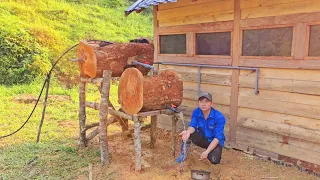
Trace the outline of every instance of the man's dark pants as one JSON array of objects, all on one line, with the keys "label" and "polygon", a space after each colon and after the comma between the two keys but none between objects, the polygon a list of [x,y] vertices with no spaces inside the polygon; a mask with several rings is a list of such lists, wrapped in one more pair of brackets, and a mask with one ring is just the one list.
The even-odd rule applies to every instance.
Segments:
[{"label": "man's dark pants", "polygon": [[[211,143],[207,141],[209,140],[207,139],[199,133],[197,132],[193,132],[195,133],[191,134],[189,139],[187,143],[188,144],[192,143],[200,147],[207,149],[210,144]],[[221,157],[222,153],[222,146],[218,144],[208,155],[208,160],[213,164],[220,164]]]}]

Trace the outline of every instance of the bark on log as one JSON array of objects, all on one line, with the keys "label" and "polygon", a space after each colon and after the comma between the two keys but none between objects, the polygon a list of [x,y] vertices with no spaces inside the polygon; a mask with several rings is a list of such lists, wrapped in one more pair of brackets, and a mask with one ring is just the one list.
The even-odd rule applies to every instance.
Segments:
[{"label": "bark on log", "polygon": [[127,68],[123,73],[120,79],[118,89],[118,93],[119,103],[124,112],[128,114],[135,114],[139,112],[143,112],[148,111],[165,109],[165,106],[173,104],[173,105],[178,106],[182,103],[183,93],[183,82],[178,75],[174,70],[166,70],[158,75],[152,76],[145,76],[144,78],[141,72],[135,68]]},{"label": "bark on log", "polygon": [[[83,60],[79,61],[80,67],[80,71],[84,74],[92,78],[102,77],[103,73],[103,70],[108,70],[112,71],[112,77],[120,77],[125,68],[134,60],[144,63],[152,65],[154,57],[154,49],[152,44],[142,43],[115,43],[100,47],[98,43],[94,42],[80,41],[78,51],[78,58]],[[139,65],[135,66],[145,75],[151,70]]]}]

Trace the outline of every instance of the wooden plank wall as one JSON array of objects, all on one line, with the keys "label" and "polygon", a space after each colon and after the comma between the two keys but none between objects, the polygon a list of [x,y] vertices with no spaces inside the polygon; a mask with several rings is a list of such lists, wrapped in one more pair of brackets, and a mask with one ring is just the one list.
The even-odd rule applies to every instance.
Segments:
[{"label": "wooden plank wall", "polygon": [[[255,95],[253,92],[255,76],[255,71],[240,71],[239,82],[238,115],[237,121],[238,125],[236,137],[237,144],[248,146],[313,163],[320,165],[320,70],[299,70],[294,61],[307,61],[308,59],[306,50],[308,45],[307,33],[308,23],[320,22],[318,14],[320,11],[320,1],[316,0],[241,0],[241,19],[240,26],[242,29],[290,26],[294,27],[293,48],[292,57],[241,57],[240,65],[249,66],[251,62],[256,67],[262,67],[266,64],[265,68],[260,68],[259,81],[259,94]],[[277,67],[277,65],[269,65],[278,60],[278,65],[286,69],[266,68],[268,67]],[[312,18],[300,18],[303,16]]]},{"label": "wooden plank wall", "polygon": [[261,68],[259,80],[259,95],[253,94],[254,86],[255,72],[245,71],[240,71],[240,84],[238,107],[238,119],[237,143],[240,144],[262,149],[268,151],[318,164],[320,164],[320,74],[320,70],[301,70]]},{"label": "wooden plank wall", "polygon": [[[231,96],[231,84],[232,70],[201,68],[201,91],[212,92],[216,108],[222,112],[227,119],[226,132],[228,134],[230,122],[230,103],[238,104],[236,143],[238,147],[252,147],[271,154],[281,155],[320,165],[320,58],[310,58],[307,53],[309,25],[320,24],[320,0],[240,0],[241,13],[240,30],[292,26],[294,28],[292,57],[249,57],[239,56],[239,66],[260,67],[259,82],[259,95],[254,95],[255,71],[241,70],[239,74],[239,91],[238,102],[230,102]],[[156,45],[157,53],[156,60],[160,62],[170,62],[219,65],[231,65],[233,60],[233,49],[230,56],[198,56],[194,54],[194,34],[200,32],[210,32],[229,31],[234,32],[234,0],[179,0],[178,2],[159,5],[157,13],[157,35],[168,34],[186,33],[188,46],[186,55],[160,55],[158,45]],[[180,73],[184,82],[184,95],[183,104],[185,108],[186,120],[190,119],[191,112],[197,105],[197,68],[165,65],[157,66],[161,70],[173,68]],[[169,128],[172,123],[168,120],[164,121],[160,120],[158,125]],[[178,123],[181,131],[182,122]]]}]

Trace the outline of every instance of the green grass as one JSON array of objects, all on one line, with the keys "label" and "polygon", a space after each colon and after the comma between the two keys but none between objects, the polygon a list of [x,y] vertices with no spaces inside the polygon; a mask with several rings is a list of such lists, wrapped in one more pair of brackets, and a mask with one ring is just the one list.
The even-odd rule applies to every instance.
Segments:
[{"label": "green grass", "polygon": [[[7,62],[1,66],[6,66],[5,70],[0,68],[0,73],[5,74],[10,74],[10,79],[5,79],[0,81],[9,84],[21,83],[21,79],[26,76],[20,75],[25,71],[32,72],[36,74],[45,73],[49,70],[48,62],[52,62],[66,49],[84,39],[88,39],[104,40],[116,42],[128,42],[132,39],[143,36],[144,37],[153,38],[152,31],[152,14],[148,14],[144,13],[140,14],[134,13],[127,17],[124,16],[124,11],[130,4],[125,0],[92,0],[88,1],[84,0],[1,0],[0,7],[0,59]],[[70,58],[76,57],[76,50],[72,53],[68,54],[56,69],[60,74],[67,75],[65,78],[71,78],[78,73],[74,63],[70,63]],[[25,65],[20,67],[18,72],[17,67],[18,61],[15,65],[9,65],[14,55],[23,59],[18,62]],[[23,76],[16,80],[17,75]]]},{"label": "green grass", "polygon": [[[49,95],[58,95],[58,97],[52,97],[48,99],[48,104],[44,123],[42,128],[41,139],[41,143],[35,143],[43,105],[43,95],[38,107],[29,122],[21,131],[14,135],[4,139],[0,139],[0,178],[9,179],[72,179],[76,177],[80,174],[87,173],[87,171],[81,169],[88,166],[89,163],[99,163],[99,148],[94,148],[90,147],[83,150],[78,150],[78,96],[79,98],[77,85],[71,89],[67,89],[61,86],[53,79],[50,89]],[[16,98],[21,97],[32,96],[37,97],[41,87],[41,83],[40,78],[29,85],[19,85],[8,87],[4,86],[0,86],[0,123],[1,125],[0,136],[7,134],[18,128],[26,120],[35,103],[25,104],[17,101]],[[88,83],[87,90],[87,101],[94,101],[99,102],[100,96],[96,86]],[[98,111],[87,108],[87,123],[99,121]],[[113,104],[117,105],[117,85],[111,85],[111,93],[110,97]],[[120,127],[116,125],[110,125],[109,131],[120,130]]]}]

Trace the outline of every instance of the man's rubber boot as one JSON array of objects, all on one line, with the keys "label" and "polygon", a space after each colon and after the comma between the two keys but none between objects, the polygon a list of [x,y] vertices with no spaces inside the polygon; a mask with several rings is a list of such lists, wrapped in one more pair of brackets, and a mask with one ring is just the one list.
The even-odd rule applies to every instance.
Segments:
[{"label": "man's rubber boot", "polygon": [[[192,143],[186,143],[183,141],[182,140],[180,151],[181,149],[181,152],[179,156],[176,160],[177,163],[181,163],[185,160],[187,156],[187,152],[190,147],[190,144]],[[184,148],[184,144],[185,146],[185,151]]]}]

